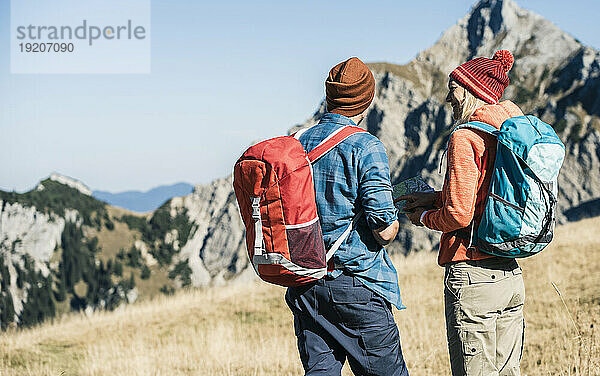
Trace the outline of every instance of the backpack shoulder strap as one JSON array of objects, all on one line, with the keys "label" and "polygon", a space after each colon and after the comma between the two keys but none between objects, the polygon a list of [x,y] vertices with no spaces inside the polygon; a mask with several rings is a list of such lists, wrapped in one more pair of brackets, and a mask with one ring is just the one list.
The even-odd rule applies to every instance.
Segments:
[{"label": "backpack shoulder strap", "polygon": [[308,153],[308,158],[311,163],[315,163],[319,159],[334,148],[339,144],[352,135],[357,133],[366,132],[364,129],[358,127],[352,126],[345,126],[336,130],[331,134],[320,142],[317,146]]},{"label": "backpack shoulder strap", "polygon": [[489,124],[477,121],[473,121],[458,126],[455,128],[453,132],[455,132],[460,129],[466,128],[469,129],[473,129],[482,131],[486,133],[497,137],[499,130],[495,127]]},{"label": "backpack shoulder strap", "polygon": [[313,127],[309,127],[307,128],[303,128],[297,131],[290,135],[298,140],[300,140],[299,139],[303,133],[307,131],[309,129]]},{"label": "backpack shoulder strap", "polygon": [[[324,139],[313,149],[307,154],[307,156],[311,164],[315,162],[353,134],[367,132],[363,129],[355,126],[345,126],[336,130]],[[326,260],[329,261],[333,255],[347,238],[361,216],[364,213],[361,211],[355,215],[346,229],[334,243],[328,251],[327,249]],[[293,136],[298,139],[300,136],[306,129],[296,132]]]},{"label": "backpack shoulder strap", "polygon": [[[469,129],[478,130],[491,135],[497,138],[500,131],[495,127],[489,124],[482,122],[476,121],[472,121],[458,126],[451,132],[453,133],[460,129]],[[474,235],[476,234],[478,226],[473,219],[467,227],[455,230],[451,232],[453,235],[469,242],[467,248],[468,249],[472,247],[474,243]],[[441,170],[441,164],[440,166],[440,172]]]}]

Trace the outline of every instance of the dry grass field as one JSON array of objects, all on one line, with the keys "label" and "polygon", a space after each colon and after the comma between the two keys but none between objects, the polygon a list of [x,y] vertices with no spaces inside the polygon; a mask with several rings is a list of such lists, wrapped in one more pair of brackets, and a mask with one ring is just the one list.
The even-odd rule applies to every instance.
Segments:
[{"label": "dry grass field", "polygon": [[[88,317],[81,315],[67,315],[60,320],[27,330],[7,332],[0,335],[0,375],[302,375],[293,334],[291,314],[283,302],[284,289],[257,282],[248,282],[210,289],[185,291],[170,297],[158,297],[111,312],[99,312]],[[526,342],[521,371],[525,375],[600,375],[600,239],[600,218],[570,224],[557,229],[557,236],[552,246],[539,255],[522,261],[527,292],[526,309]],[[411,375],[449,375],[449,364],[446,350],[442,296],[443,270],[435,264],[435,253],[423,253],[395,259],[404,301],[408,309],[395,314],[402,338],[402,345]],[[551,282],[557,285],[572,316],[572,320]]]}]

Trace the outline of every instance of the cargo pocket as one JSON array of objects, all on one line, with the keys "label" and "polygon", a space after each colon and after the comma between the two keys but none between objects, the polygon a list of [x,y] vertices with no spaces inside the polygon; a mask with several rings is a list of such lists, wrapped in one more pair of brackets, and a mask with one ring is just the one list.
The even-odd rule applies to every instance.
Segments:
[{"label": "cargo pocket", "polygon": [[372,327],[360,330],[361,336],[361,345],[364,346],[365,350],[368,355],[376,355],[384,353],[396,347],[399,342],[399,332],[394,322],[380,327]]},{"label": "cargo pocket", "polygon": [[332,305],[341,322],[349,327],[359,327],[371,323],[375,319],[374,314],[374,309],[370,303],[374,293],[363,286],[337,286],[335,287],[330,287],[331,298],[333,303]]},{"label": "cargo pocket", "polygon": [[473,285],[485,283],[494,283],[509,277],[504,271],[500,270],[480,268],[478,267],[472,267],[467,272],[468,281],[469,285]]},{"label": "cargo pocket", "polygon": [[356,374],[375,375],[384,375],[397,374],[398,370],[403,369],[399,366],[403,363],[400,346],[400,340],[398,330],[395,324],[391,324],[383,327],[372,327],[360,329],[360,333],[359,344],[364,350],[365,359],[361,363],[366,369],[362,372],[356,372]]},{"label": "cargo pocket", "polygon": [[463,358],[465,374],[471,376],[483,376],[483,346],[481,342],[477,341],[471,341],[463,343]]}]

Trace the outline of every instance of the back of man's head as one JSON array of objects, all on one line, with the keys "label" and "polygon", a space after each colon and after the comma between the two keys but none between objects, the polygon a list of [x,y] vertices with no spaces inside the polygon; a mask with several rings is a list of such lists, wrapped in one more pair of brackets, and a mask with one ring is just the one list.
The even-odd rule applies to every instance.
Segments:
[{"label": "back of man's head", "polygon": [[375,81],[372,73],[366,65],[358,58],[353,57],[338,64],[331,69],[325,82],[326,92],[327,110],[347,117],[352,117],[360,114],[367,109],[373,100],[375,89]]}]

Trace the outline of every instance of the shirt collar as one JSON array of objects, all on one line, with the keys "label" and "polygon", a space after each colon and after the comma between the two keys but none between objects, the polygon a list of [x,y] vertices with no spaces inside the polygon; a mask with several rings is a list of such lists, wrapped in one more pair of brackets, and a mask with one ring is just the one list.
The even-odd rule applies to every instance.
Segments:
[{"label": "shirt collar", "polygon": [[356,124],[349,118],[345,116],[339,114],[328,112],[323,115],[319,121],[319,124],[326,123],[333,123],[345,126],[347,125],[356,126]]}]

